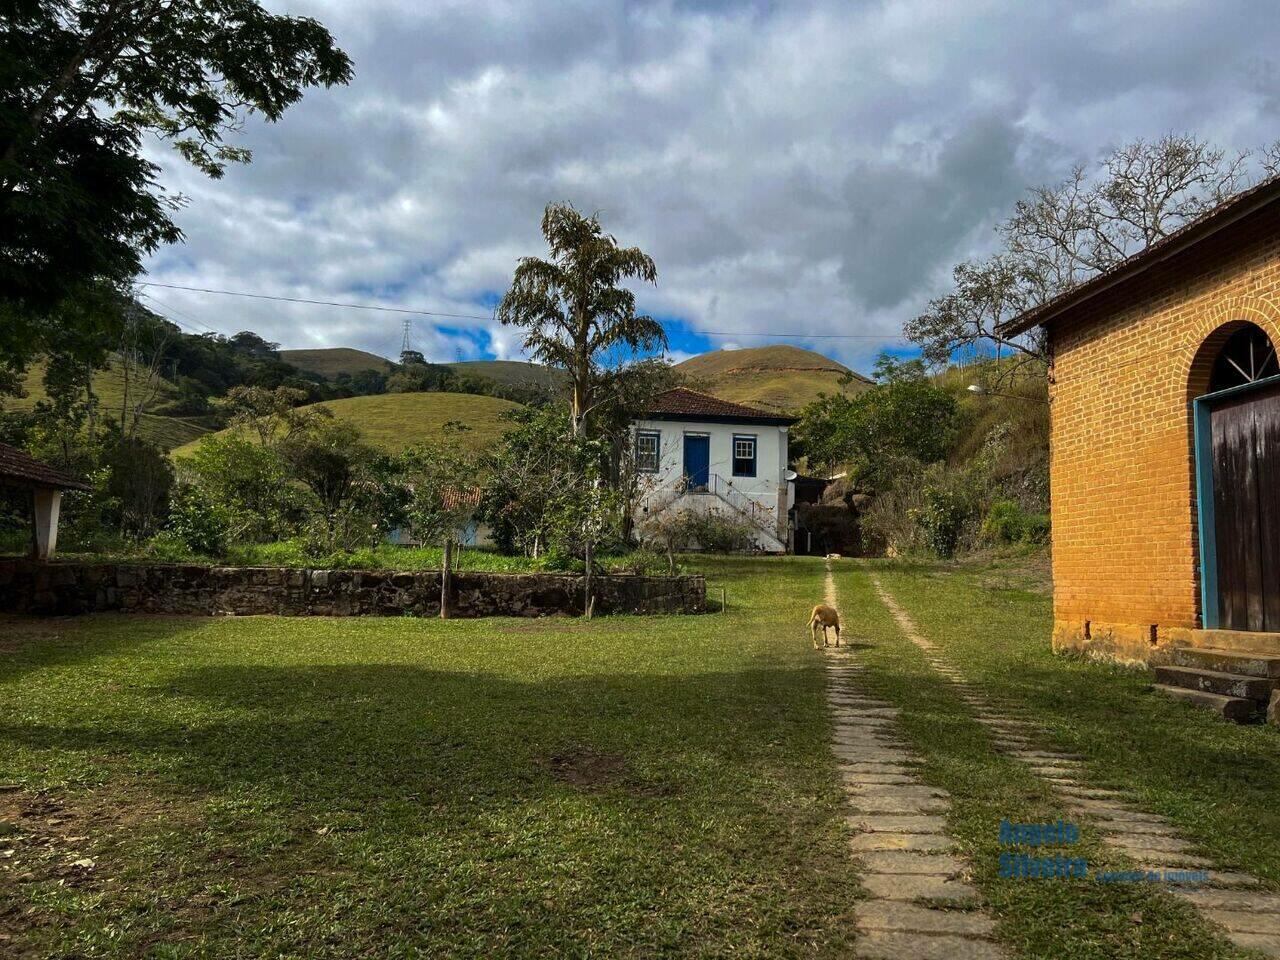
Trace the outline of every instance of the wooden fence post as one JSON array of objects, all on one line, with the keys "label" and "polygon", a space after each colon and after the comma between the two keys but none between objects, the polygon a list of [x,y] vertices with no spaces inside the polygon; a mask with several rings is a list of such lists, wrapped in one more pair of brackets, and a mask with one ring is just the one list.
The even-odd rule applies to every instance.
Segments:
[{"label": "wooden fence post", "polygon": [[589,539],[585,545],[584,609],[584,614],[587,619],[592,618],[594,604],[592,594],[592,575],[593,553],[592,544]]},{"label": "wooden fence post", "polygon": [[440,619],[448,619],[450,615],[450,605],[453,547],[452,539],[447,537],[444,543],[444,552],[441,573],[441,590]]}]

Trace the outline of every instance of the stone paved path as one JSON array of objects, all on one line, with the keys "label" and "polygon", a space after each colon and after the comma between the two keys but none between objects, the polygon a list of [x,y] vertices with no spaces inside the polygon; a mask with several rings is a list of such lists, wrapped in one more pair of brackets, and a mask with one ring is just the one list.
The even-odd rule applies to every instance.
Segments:
[{"label": "stone paved path", "polygon": [[1088,786],[1080,757],[1048,745],[1048,734],[1022,709],[995,706],[944,657],[934,644],[920,633],[913,620],[874,576],[874,587],[908,639],[921,649],[932,667],[959,689],[959,696],[991,734],[996,747],[1027,764],[1038,776],[1049,782],[1071,810],[1094,823],[1106,842],[1147,871],[1160,874],[1208,871],[1208,881],[1188,886],[1167,884],[1168,892],[1196,906],[1207,918],[1221,925],[1235,945],[1280,958],[1280,895],[1250,889],[1259,883],[1249,875],[1214,869],[1212,861],[1191,853],[1192,847],[1166,818],[1137,809],[1135,798],[1129,792]]},{"label": "stone paved path", "polygon": [[[835,721],[833,744],[852,811],[849,821],[857,832],[850,845],[863,867],[862,885],[871,898],[857,903],[855,914],[860,933],[855,956],[880,960],[995,960],[1007,954],[990,939],[994,923],[979,907],[979,891],[965,880],[969,868],[957,856],[945,826],[948,794],[924,784],[917,775],[919,759],[898,736],[894,719],[899,711],[888,703],[866,695],[860,682],[863,666],[843,648],[827,648],[828,699]],[[826,602],[838,608],[833,577],[827,569]]]}]

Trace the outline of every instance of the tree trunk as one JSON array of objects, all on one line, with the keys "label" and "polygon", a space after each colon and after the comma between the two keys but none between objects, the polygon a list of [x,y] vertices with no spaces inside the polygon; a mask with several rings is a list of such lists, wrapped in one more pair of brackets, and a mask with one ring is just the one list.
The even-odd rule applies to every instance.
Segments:
[{"label": "tree trunk", "polygon": [[587,619],[591,619],[593,606],[592,589],[592,575],[593,553],[592,544],[589,539],[585,545],[584,606],[584,614]]},{"label": "tree trunk", "polygon": [[450,619],[450,598],[451,594],[453,542],[451,538],[446,537],[444,544],[444,553],[441,572],[441,588],[440,619]]}]

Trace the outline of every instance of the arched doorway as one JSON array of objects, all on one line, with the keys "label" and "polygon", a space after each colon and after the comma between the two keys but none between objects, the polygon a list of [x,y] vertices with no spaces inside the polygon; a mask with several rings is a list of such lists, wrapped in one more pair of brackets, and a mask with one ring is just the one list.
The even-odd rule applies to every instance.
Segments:
[{"label": "arched doorway", "polygon": [[1240,322],[1218,332],[1202,348],[1201,384],[1207,371],[1207,391],[1194,399],[1195,445],[1200,542],[1203,623],[1206,628],[1280,632],[1280,359],[1267,333],[1254,324]]}]

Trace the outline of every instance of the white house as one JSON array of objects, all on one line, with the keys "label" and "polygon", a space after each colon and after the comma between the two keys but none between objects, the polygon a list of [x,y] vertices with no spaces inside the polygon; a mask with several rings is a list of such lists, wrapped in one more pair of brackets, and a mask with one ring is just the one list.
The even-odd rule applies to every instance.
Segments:
[{"label": "white house", "polygon": [[686,388],[677,388],[658,395],[636,415],[633,425],[635,460],[641,483],[635,521],[642,530],[646,519],[668,510],[719,511],[749,521],[755,546],[767,552],[787,552],[789,536],[789,511],[794,502],[793,473],[788,470],[788,430],[794,419],[732,402]]}]

